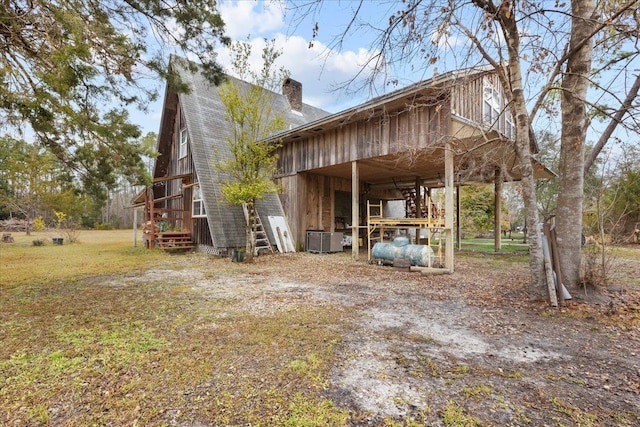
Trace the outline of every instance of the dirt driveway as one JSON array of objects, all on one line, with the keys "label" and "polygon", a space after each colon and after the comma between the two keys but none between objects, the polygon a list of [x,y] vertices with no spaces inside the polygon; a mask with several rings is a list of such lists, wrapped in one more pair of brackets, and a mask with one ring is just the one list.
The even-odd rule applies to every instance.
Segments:
[{"label": "dirt driveway", "polygon": [[524,292],[522,284],[527,280],[527,264],[520,259],[478,255],[458,257],[455,275],[427,276],[364,263],[352,263],[347,254],[327,255],[295,254],[275,257],[260,257],[254,265],[244,267],[233,279],[204,279],[199,282],[209,295],[220,297],[241,296],[241,303],[247,311],[263,313],[307,304],[340,306],[350,322],[325,394],[337,405],[352,410],[351,425],[379,425],[382,420],[398,419],[399,425],[515,425],[640,426],[640,293],[637,279],[640,275],[640,260],[627,260],[612,292],[586,303],[577,297],[563,310],[549,309],[544,301],[532,299]]}]

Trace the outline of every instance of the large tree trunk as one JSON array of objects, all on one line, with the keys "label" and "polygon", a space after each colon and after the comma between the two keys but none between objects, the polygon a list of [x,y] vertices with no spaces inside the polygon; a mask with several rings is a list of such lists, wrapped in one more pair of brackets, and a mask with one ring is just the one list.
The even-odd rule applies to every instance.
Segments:
[{"label": "large tree trunk", "polygon": [[563,78],[561,99],[562,123],[559,175],[559,191],[557,204],[556,230],[559,247],[561,268],[564,284],[575,287],[580,281],[583,190],[584,145],[588,121],[585,100],[589,82],[587,78],[591,68],[593,46],[591,40],[585,42],[595,28],[595,21],[591,20],[595,9],[595,3],[591,0],[573,0],[572,5],[573,12],[571,36],[569,50],[572,54],[568,60],[566,72]]},{"label": "large tree trunk", "polygon": [[252,202],[247,203],[246,210],[247,214],[245,218],[246,222],[245,223],[246,240],[245,249],[245,261],[251,263],[254,259],[254,255],[256,244],[255,237],[255,233],[253,232],[255,220],[255,200],[250,201]]},{"label": "large tree trunk", "polygon": [[515,119],[516,129],[516,136],[515,149],[520,162],[522,177],[521,181],[527,229],[527,236],[529,240],[529,257],[531,276],[529,291],[533,296],[543,296],[547,290],[542,247],[542,237],[539,225],[535,180],[531,153],[530,119],[524,94],[520,53],[519,30],[515,19],[515,15],[506,10],[496,11],[492,3],[481,1],[478,4],[486,10],[495,13],[502,26],[509,54],[508,68],[506,73],[502,73],[502,64],[494,63],[506,92],[511,94],[510,109]]},{"label": "large tree trunk", "polygon": [[[531,156],[529,132],[529,120],[525,113],[526,119],[522,119],[520,124],[516,121],[518,139],[516,142],[516,147],[521,164],[522,178],[521,184],[522,188],[527,228],[527,236],[529,244],[529,258],[531,277],[529,288],[529,293],[533,296],[540,296],[544,295],[547,288],[546,285],[544,267],[544,258],[542,248],[542,239],[538,216],[536,190],[533,167],[531,161]],[[514,100],[514,105],[517,112],[519,103]],[[523,111],[526,111],[523,98],[522,105]]]}]

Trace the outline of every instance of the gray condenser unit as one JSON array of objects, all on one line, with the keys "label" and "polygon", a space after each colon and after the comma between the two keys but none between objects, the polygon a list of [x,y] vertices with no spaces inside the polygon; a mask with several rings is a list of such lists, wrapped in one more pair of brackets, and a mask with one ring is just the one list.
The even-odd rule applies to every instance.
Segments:
[{"label": "gray condenser unit", "polygon": [[343,238],[343,233],[337,232],[311,231],[307,231],[306,242],[306,249],[308,252],[317,253],[342,252],[343,250],[342,242]]}]

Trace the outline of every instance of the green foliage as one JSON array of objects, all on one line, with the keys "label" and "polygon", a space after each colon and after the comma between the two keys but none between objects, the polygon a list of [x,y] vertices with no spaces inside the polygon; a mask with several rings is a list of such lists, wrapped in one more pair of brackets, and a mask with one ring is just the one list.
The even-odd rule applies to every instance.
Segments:
[{"label": "green foliage", "polygon": [[616,241],[631,241],[636,228],[640,228],[640,154],[635,150],[628,150],[618,157],[611,156],[606,158],[595,168],[590,169],[590,173],[585,179],[584,227],[586,235],[595,234],[603,238],[608,234]]},{"label": "green foliage", "polygon": [[[463,187],[461,191],[460,204],[461,202],[461,212],[465,213],[461,216],[462,226],[464,230],[471,231],[486,231],[494,228],[495,205],[494,198],[494,191],[491,185],[477,184]],[[502,203],[503,219],[508,223],[507,214],[507,207]],[[507,229],[508,225],[503,227]]]},{"label": "green foliage", "polygon": [[452,401],[449,401],[443,411],[442,420],[445,426],[450,427],[463,427],[480,426],[481,422],[476,418],[467,414],[464,409]]},{"label": "green foliage", "polygon": [[[284,119],[274,108],[275,93],[270,90],[280,85],[286,75],[284,69],[275,69],[275,62],[282,52],[275,50],[274,41],[266,42],[262,55],[263,65],[259,72],[254,72],[250,67],[251,45],[246,42],[236,42],[232,45],[233,65],[234,72],[249,84],[230,78],[220,86],[219,93],[225,108],[225,119],[230,130],[226,138],[230,155],[219,161],[215,166],[228,177],[222,183],[222,191],[226,201],[231,204],[245,204],[252,206],[266,194],[277,191],[277,187],[271,178],[276,171],[277,158],[275,154],[277,144],[266,143],[265,139],[286,127]],[[247,223],[247,253],[249,262],[254,251],[250,231],[252,224]]]},{"label": "green foliage", "polygon": [[[558,179],[544,179],[536,180],[536,193],[538,204],[538,210],[543,218],[548,218],[555,214],[556,210],[558,189]],[[536,135],[540,151],[537,157],[540,162],[553,171],[557,171],[559,166],[559,137],[543,130]]]},{"label": "green foliage", "polygon": [[36,218],[35,218],[33,222],[35,232],[36,231],[41,231],[45,229],[46,227],[46,225],[41,215]]},{"label": "green foliage", "polygon": [[104,185],[109,185],[117,175],[124,175],[134,183],[145,183],[144,149],[137,143],[141,129],[131,123],[126,109],[131,106],[143,109],[158,96],[158,86],[148,84],[149,76],[156,76],[180,90],[188,90],[187,86],[168,71],[168,53],[176,50],[199,60],[206,76],[214,83],[219,83],[222,72],[215,60],[218,43],[228,44],[228,38],[223,36],[224,24],[213,1],[205,0],[178,1],[174,0],[106,0],[102,1],[18,0],[4,4],[1,11],[3,52],[0,91],[0,110],[6,124],[20,130],[27,125],[35,135],[37,143],[60,160],[70,171],[79,172],[80,182],[92,193],[99,195]]},{"label": "green foliage", "polygon": [[98,230],[112,230],[113,228],[113,226],[111,224],[107,223],[103,223],[95,225],[95,229]]},{"label": "green foliage", "polygon": [[232,46],[234,71],[243,79],[248,79],[250,86],[230,78],[219,88],[220,97],[225,107],[225,117],[232,133],[227,137],[231,158],[218,162],[218,168],[230,177],[223,185],[223,193],[228,203],[235,204],[252,203],[266,194],[278,190],[271,178],[276,170],[277,158],[274,153],[277,146],[263,142],[267,138],[285,127],[284,119],[274,108],[273,103],[275,94],[269,90],[281,83],[285,75],[283,70],[274,70],[274,63],[281,53],[276,50],[273,42],[268,42],[262,53],[263,66],[259,74],[250,69],[249,60],[251,53],[251,44],[244,42],[235,42]]},{"label": "green foliage", "polygon": [[289,408],[291,415],[284,425],[294,427],[344,426],[348,425],[349,415],[347,411],[336,408],[332,401],[328,400],[324,400],[320,402],[306,398],[300,393],[294,397],[293,401],[289,404]]},{"label": "green foliage", "polygon": [[0,205],[12,212],[21,214],[24,218],[31,219],[35,218],[36,214],[46,208],[51,200],[52,194],[56,194],[66,185],[63,172],[51,154],[39,147],[22,140],[17,140],[10,137],[1,137],[0,143],[0,180],[3,184],[0,190]]},{"label": "green foliage", "polygon": [[614,225],[618,226],[619,233],[626,234],[640,227],[640,195],[640,154],[634,159],[628,159],[619,169],[619,171],[608,194],[609,199],[612,205],[612,217],[621,219]]},{"label": "green foliage", "polygon": [[37,145],[8,137],[1,137],[0,142],[0,205],[6,213],[12,212],[26,218],[34,218],[40,214],[42,222],[41,226],[58,222],[54,215],[54,211],[65,212],[69,217],[80,218],[84,215],[88,215],[100,207],[100,201],[93,197],[81,194],[73,187],[74,183],[68,173],[53,155]]}]

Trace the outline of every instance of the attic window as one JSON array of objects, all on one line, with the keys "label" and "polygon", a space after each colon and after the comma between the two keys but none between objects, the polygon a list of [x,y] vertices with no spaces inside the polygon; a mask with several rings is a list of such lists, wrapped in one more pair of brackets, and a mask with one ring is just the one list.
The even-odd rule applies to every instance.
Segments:
[{"label": "attic window", "polygon": [[192,217],[206,217],[206,214],[204,202],[201,189],[198,183],[192,187],[193,191],[192,202]]},{"label": "attic window", "polygon": [[180,132],[179,149],[179,158],[181,159],[187,156],[188,134],[186,129],[182,129]]}]

